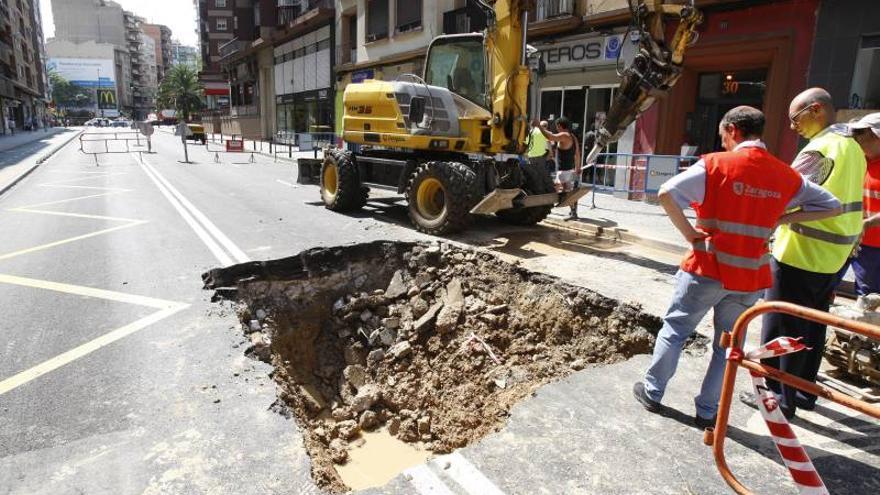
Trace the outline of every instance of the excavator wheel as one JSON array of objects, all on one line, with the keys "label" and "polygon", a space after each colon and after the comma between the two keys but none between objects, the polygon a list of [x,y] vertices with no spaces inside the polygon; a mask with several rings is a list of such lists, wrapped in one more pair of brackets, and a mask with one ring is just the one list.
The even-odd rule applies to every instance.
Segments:
[{"label": "excavator wheel", "polygon": [[326,154],[321,170],[320,183],[320,191],[322,200],[327,208],[334,211],[353,211],[362,208],[366,203],[369,189],[361,185],[356,165],[351,152],[342,150],[332,150]]},{"label": "excavator wheel", "polygon": [[[523,208],[516,208],[497,211],[496,216],[506,223],[523,226],[534,225],[545,219],[549,214],[552,208],[550,205]],[[528,163],[522,166],[524,181],[522,188],[527,194],[534,195],[553,193],[555,189],[553,182],[546,170],[542,167]]]},{"label": "excavator wheel", "polygon": [[454,162],[428,162],[418,166],[411,176],[405,193],[407,201],[410,219],[419,231],[433,235],[442,235],[462,230],[468,226],[472,218],[469,212],[476,202],[475,188],[476,178],[474,171],[462,163]]}]

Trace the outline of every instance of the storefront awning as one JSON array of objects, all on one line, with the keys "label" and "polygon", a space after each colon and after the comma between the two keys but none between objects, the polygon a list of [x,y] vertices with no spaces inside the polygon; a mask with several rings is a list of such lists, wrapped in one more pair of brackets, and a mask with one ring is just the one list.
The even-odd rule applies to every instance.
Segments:
[{"label": "storefront awning", "polygon": [[229,96],[230,92],[229,88],[204,88],[204,96]]}]

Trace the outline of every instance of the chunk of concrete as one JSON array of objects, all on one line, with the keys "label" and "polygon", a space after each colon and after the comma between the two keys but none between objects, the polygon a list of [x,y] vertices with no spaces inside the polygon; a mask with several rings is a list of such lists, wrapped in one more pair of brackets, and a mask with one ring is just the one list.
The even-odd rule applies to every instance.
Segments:
[{"label": "chunk of concrete", "polygon": [[388,286],[385,291],[385,296],[390,299],[396,299],[406,294],[407,288],[403,276],[403,270],[399,270],[394,273]]},{"label": "chunk of concrete", "polygon": [[412,353],[412,349],[411,344],[407,341],[403,341],[396,344],[389,349],[389,354],[395,359],[399,359],[404,357]]},{"label": "chunk of concrete", "polygon": [[352,400],[351,408],[354,412],[359,413],[371,408],[374,405],[381,399],[381,391],[377,385],[373,384],[368,384],[363,386],[359,389],[358,393]]},{"label": "chunk of concrete", "polygon": [[446,333],[454,329],[464,309],[464,298],[461,281],[455,277],[447,286],[443,306],[437,317],[436,328],[439,333]]},{"label": "chunk of concrete", "polygon": [[425,313],[414,323],[413,328],[415,332],[419,333],[426,329],[430,324],[436,317],[443,307],[444,304],[443,301],[438,301]]}]

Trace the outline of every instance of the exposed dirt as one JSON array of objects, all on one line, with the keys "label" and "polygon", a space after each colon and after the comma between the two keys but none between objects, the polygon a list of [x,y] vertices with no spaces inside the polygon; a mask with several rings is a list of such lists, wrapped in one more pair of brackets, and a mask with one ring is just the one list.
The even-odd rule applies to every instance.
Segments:
[{"label": "exposed dirt", "polygon": [[226,296],[234,294],[244,303],[239,314],[252,343],[247,352],[274,364],[281,397],[304,428],[305,442],[313,461],[313,475],[318,485],[337,492],[347,490],[332,465],[347,460],[347,449],[358,440],[359,432],[386,425],[391,433],[406,442],[418,442],[435,453],[445,453],[464,446],[501,427],[512,406],[543,384],[588,366],[616,362],[650,350],[661,321],[634,307],[523,269],[481,252],[460,249],[447,244],[410,244],[385,242],[338,248],[310,250],[285,260],[244,265],[205,274],[207,288],[227,287]]}]

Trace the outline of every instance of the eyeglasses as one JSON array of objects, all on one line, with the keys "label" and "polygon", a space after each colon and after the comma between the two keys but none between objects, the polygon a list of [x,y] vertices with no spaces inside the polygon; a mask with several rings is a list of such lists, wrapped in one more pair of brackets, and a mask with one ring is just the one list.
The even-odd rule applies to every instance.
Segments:
[{"label": "eyeglasses", "polygon": [[804,112],[812,108],[813,104],[809,104],[794,114],[789,116],[791,123],[796,124],[797,122],[798,117]]}]

